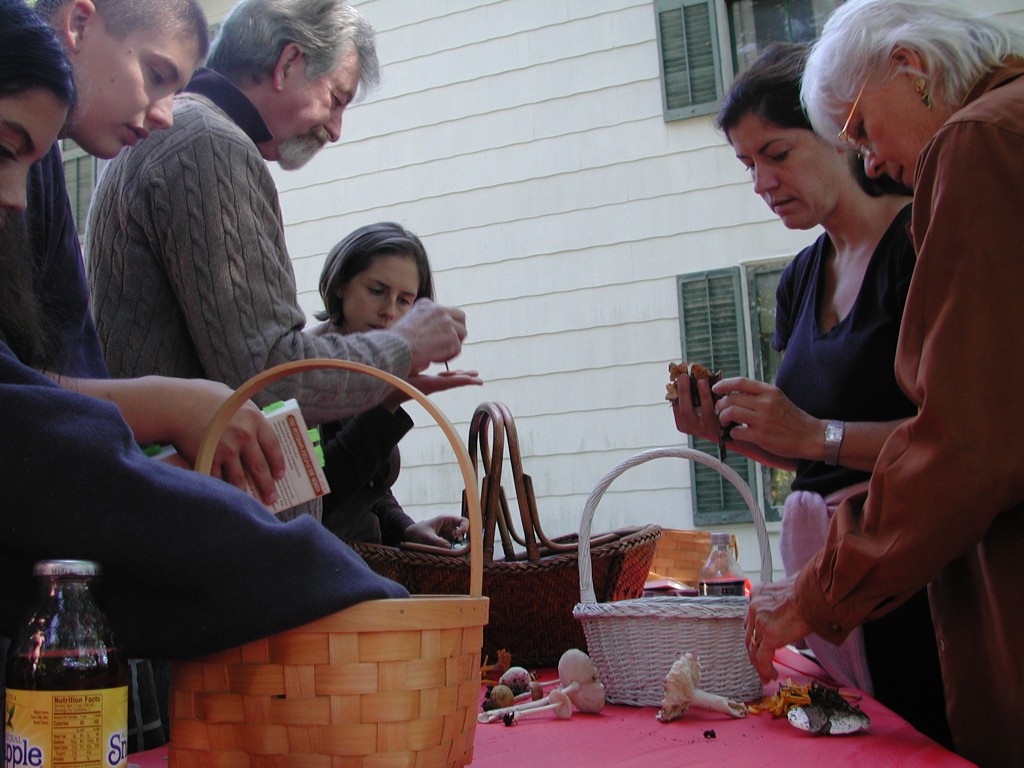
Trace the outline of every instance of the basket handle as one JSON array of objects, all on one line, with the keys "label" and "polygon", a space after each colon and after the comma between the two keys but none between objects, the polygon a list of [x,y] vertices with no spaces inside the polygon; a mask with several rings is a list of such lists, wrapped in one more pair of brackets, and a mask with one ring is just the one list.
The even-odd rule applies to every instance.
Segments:
[{"label": "basket handle", "polygon": [[595,511],[598,503],[607,489],[616,478],[630,468],[657,458],[674,457],[696,461],[714,469],[737,488],[750,510],[758,539],[762,564],[761,569],[761,582],[772,582],[772,559],[764,517],[749,486],[731,467],[713,456],[687,447],[668,447],[647,450],[629,457],[611,469],[597,484],[586,501],[579,533],[579,564],[581,603],[597,603],[593,582],[589,537]]},{"label": "basket handle", "polygon": [[[479,405],[474,412],[470,425],[468,443],[468,453],[475,470],[478,446],[482,464],[481,487],[481,510],[483,522],[484,559],[489,562],[493,560],[495,532],[499,532],[506,559],[514,558],[514,541],[525,546],[525,540],[519,537],[510,519],[507,503],[501,483],[502,466],[505,442],[505,426],[495,403],[486,402]],[[487,445],[487,433],[490,429],[492,439],[491,449]]]},{"label": "basket handle", "polygon": [[416,400],[440,426],[456,455],[466,489],[467,512],[470,523],[470,577],[469,596],[482,597],[483,556],[481,543],[482,533],[481,511],[475,469],[453,425],[430,399],[414,386],[391,374],[367,365],[350,361],[315,358],[288,362],[263,371],[242,384],[221,406],[215,414],[205,432],[198,448],[195,470],[210,475],[214,454],[222,433],[233,416],[251,397],[265,387],[290,374],[323,369],[347,370],[364,373],[382,380]]},{"label": "basket handle", "polygon": [[[474,414],[469,433],[469,455],[475,468],[477,448],[479,444],[483,467],[482,485],[485,555],[487,561],[493,560],[494,530],[496,523],[501,534],[506,561],[520,560],[513,548],[513,541],[524,547],[527,560],[535,562],[546,556],[562,553],[575,553],[579,550],[576,542],[566,543],[549,538],[543,531],[531,477],[524,471],[515,420],[508,406],[499,400],[479,404]],[[515,526],[501,481],[506,445],[523,531],[521,536]],[[594,537],[591,541],[591,547],[615,540],[622,535],[622,531],[610,531]],[[486,438],[488,427],[493,431],[492,449],[488,450]]]}]

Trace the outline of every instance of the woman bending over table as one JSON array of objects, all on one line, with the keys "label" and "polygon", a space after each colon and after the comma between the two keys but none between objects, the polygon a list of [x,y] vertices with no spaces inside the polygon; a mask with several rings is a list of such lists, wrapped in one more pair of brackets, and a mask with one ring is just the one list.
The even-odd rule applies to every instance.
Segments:
[{"label": "woman bending over table", "polygon": [[935,0],[849,0],[831,15],[808,59],[801,93],[818,134],[860,153],[869,175],[886,175],[914,189],[912,232],[918,258],[906,303],[895,364],[897,381],[920,412],[894,430],[882,448],[867,491],[842,503],[831,520],[826,543],[794,579],[755,588],[747,625],[749,654],[765,680],[774,676],[774,650],[812,632],[839,643],[859,624],[889,612],[927,584],[938,643],[948,720],[957,752],[982,766],[1024,765],[1024,610],[1024,444],[1018,432],[1024,416],[1024,269],[1024,31]]},{"label": "woman bending over table", "polygon": [[[823,545],[830,514],[843,498],[866,483],[881,447],[892,430],[918,410],[897,386],[893,368],[900,323],[915,260],[909,233],[910,199],[893,182],[876,183],[866,178],[856,155],[817,136],[800,103],[800,84],[808,49],[805,45],[783,44],[770,47],[732,84],[716,121],[751,176],[753,189],[789,229],[823,228],[825,233],[796,256],[782,275],[778,289],[773,347],[784,356],[774,385],[746,378],[727,379],[713,388],[721,398],[713,408],[706,382],[699,383],[702,398],[701,417],[685,397],[674,408],[679,429],[718,442],[722,424],[731,424],[731,448],[758,461],[796,472],[782,520],[780,543],[786,574],[793,574]],[[838,647],[813,634],[806,639],[819,661],[840,683],[865,690],[940,743],[952,746],[942,703],[943,691],[926,591],[921,590],[899,610],[861,627]],[[907,675],[918,681],[912,688],[904,684]]]}]

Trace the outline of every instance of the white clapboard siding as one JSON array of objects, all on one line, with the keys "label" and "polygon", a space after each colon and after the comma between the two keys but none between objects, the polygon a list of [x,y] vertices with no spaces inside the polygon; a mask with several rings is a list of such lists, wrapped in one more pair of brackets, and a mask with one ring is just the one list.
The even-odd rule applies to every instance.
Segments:
[{"label": "white clapboard siding", "polygon": [[[667,363],[680,355],[676,275],[792,255],[817,233],[787,231],[751,191],[748,176],[706,116],[668,123],[663,122],[653,3],[642,0],[354,0],[376,29],[383,74],[382,85],[345,112],[342,139],[297,172],[275,171],[302,305],[309,316],[321,307],[316,284],[326,252],[356,226],[383,219],[397,220],[421,235],[431,256],[439,301],[466,309],[470,337],[454,366],[479,369],[486,386],[436,394],[435,400],[465,436],[473,409],[482,400],[503,400],[515,414],[526,469],[533,479],[548,534],[576,530],[587,493],[607,470],[636,451],[682,443],[663,398]],[[615,482],[602,501],[594,524],[600,529],[655,522],[672,527],[693,527],[689,468],[683,461],[662,459],[631,470]],[[414,518],[458,510],[462,482],[445,439],[421,408],[409,407],[417,425],[402,442],[403,471],[394,492]],[[960,0],[967,5],[1024,21],[1024,0]],[[736,526],[743,567],[751,574],[759,568],[752,526]],[[230,1],[205,0],[211,22],[222,20]]]}]

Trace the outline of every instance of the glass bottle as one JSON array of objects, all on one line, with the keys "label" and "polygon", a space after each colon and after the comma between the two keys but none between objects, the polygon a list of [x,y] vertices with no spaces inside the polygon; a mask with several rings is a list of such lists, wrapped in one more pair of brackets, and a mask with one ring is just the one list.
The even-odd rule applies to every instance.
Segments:
[{"label": "glass bottle", "polygon": [[745,596],[745,576],[729,549],[730,537],[729,533],[713,532],[711,536],[711,552],[698,577],[698,593],[704,596]]},{"label": "glass bottle", "polygon": [[39,590],[28,620],[22,624],[11,647],[6,666],[7,689],[4,716],[6,728],[4,750],[5,768],[15,768],[69,764],[89,768],[127,766],[127,710],[128,660],[115,643],[107,621],[94,600],[91,588],[100,569],[97,563],[81,560],[51,560],[37,562],[33,570],[39,582]]}]

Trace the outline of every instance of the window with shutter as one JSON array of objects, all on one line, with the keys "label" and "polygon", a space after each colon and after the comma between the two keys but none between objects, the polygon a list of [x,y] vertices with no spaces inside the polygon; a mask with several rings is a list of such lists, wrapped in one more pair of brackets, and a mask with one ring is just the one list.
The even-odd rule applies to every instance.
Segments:
[{"label": "window with shutter", "polygon": [[662,78],[663,107],[666,121],[715,112],[723,90],[714,0],[656,0],[655,6]]},{"label": "window with shutter", "polygon": [[66,184],[72,208],[72,213],[79,236],[83,241],[88,209],[96,177],[96,160],[70,139],[66,139],[60,144]]},{"label": "window with shutter", "polygon": [[[750,376],[762,381],[774,382],[782,356],[770,346],[775,327],[776,287],[789,259],[772,259],[737,267],[677,276],[677,282],[683,359],[704,364],[728,376],[747,376],[749,344],[754,369]],[[695,525],[706,526],[750,520],[746,506],[735,489],[716,472],[701,465],[694,465],[692,490]],[[794,473],[755,463],[736,453],[729,453],[726,462],[741,475],[756,492],[760,489],[766,521],[779,521]],[[690,437],[690,446],[716,456],[719,447],[711,442]],[[745,281],[748,304],[744,313],[741,281]]]},{"label": "window with shutter", "polygon": [[[677,280],[683,359],[704,364],[713,370],[721,370],[726,377],[747,375],[746,338],[739,267],[678,276]],[[738,491],[717,472],[702,465],[694,464],[692,490],[695,525],[704,526],[750,521],[750,512]],[[755,488],[755,464],[736,452],[729,452],[725,461]],[[690,444],[695,449],[717,455],[718,447],[715,443],[690,437]]]},{"label": "window with shutter", "polygon": [[[664,120],[672,121],[716,111],[725,92],[724,83],[752,63],[767,44],[775,42],[809,42],[817,39],[824,21],[843,0],[655,0],[656,25],[661,69]],[[719,51],[720,25],[722,41],[727,40],[732,49],[725,56]],[[716,8],[725,9],[723,14],[716,13]]]}]

